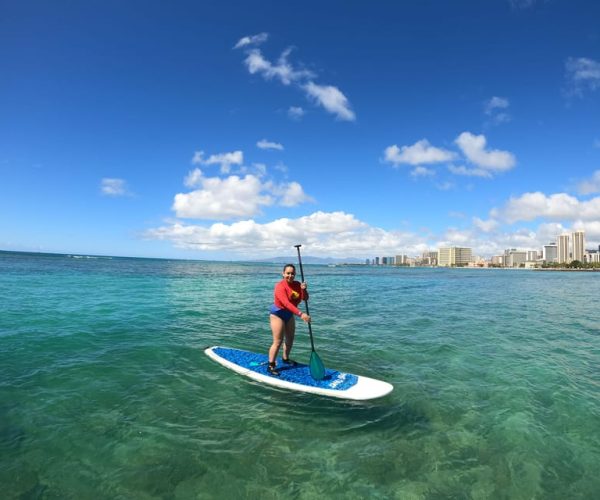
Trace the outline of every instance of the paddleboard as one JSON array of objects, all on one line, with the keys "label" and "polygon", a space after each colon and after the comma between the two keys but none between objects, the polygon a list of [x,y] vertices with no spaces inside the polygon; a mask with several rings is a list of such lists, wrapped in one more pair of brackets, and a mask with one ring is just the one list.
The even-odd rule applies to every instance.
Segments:
[{"label": "paddleboard", "polygon": [[368,400],[382,397],[388,394],[393,390],[393,386],[389,383],[371,378],[328,369],[323,380],[315,380],[311,377],[309,366],[299,363],[295,366],[286,365],[278,358],[277,366],[280,376],[271,375],[267,370],[268,360],[268,355],[219,346],[214,346],[205,349],[205,354],[218,363],[240,374],[262,383],[285,389],[350,400]]}]

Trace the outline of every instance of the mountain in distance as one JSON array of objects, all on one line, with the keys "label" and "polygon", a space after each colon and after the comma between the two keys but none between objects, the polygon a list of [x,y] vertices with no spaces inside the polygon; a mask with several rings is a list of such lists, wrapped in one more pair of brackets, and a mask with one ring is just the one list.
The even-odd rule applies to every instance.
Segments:
[{"label": "mountain in distance", "polygon": [[[333,258],[329,257],[325,258],[312,256],[306,256],[302,255],[302,264],[320,264],[324,265],[333,264],[364,264],[364,259],[352,258]],[[254,260],[251,262],[272,263],[277,263],[284,264],[288,263],[297,264],[297,256],[287,257],[278,256],[262,259]]]}]

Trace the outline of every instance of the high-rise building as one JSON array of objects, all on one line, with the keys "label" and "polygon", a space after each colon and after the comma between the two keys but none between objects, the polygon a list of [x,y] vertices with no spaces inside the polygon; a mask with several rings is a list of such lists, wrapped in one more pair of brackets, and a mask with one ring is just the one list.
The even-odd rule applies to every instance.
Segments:
[{"label": "high-rise building", "polygon": [[569,244],[569,234],[558,235],[557,242],[557,263],[568,263],[572,260],[570,259]]},{"label": "high-rise building", "polygon": [[549,243],[548,245],[544,245],[543,250],[543,257],[544,262],[548,263],[552,263],[557,261],[557,244],[553,243]]},{"label": "high-rise building", "polygon": [[503,266],[504,264],[504,255],[499,255],[495,256],[492,256],[491,261],[492,265],[499,266]]},{"label": "high-rise building", "polygon": [[438,252],[436,251],[431,251],[427,250],[422,253],[421,263],[424,265],[430,265],[434,266],[437,265]]},{"label": "high-rise building", "polygon": [[580,231],[576,231],[572,233],[572,259],[582,262],[584,261],[585,247],[585,232],[581,230]]},{"label": "high-rise building", "polygon": [[446,267],[465,266],[471,262],[472,256],[472,249],[463,247],[441,247],[438,251],[438,265],[441,266]]},{"label": "high-rise building", "polygon": [[509,253],[507,261],[505,261],[505,267],[519,267],[526,262],[527,258],[527,252],[523,251],[511,250]]}]

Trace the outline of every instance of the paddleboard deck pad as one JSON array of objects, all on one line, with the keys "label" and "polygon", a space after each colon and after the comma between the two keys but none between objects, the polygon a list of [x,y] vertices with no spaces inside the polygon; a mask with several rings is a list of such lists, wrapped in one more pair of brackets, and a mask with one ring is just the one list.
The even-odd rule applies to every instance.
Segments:
[{"label": "paddleboard deck pad", "polygon": [[214,346],[205,349],[205,354],[218,363],[240,374],[248,377],[258,382],[285,389],[350,400],[367,400],[382,397],[388,394],[393,390],[393,386],[386,382],[367,377],[326,369],[324,380],[314,380],[311,375],[309,366],[299,363],[295,366],[288,365],[277,359],[277,366],[280,376],[271,375],[267,370],[268,362],[268,355],[219,346]]}]

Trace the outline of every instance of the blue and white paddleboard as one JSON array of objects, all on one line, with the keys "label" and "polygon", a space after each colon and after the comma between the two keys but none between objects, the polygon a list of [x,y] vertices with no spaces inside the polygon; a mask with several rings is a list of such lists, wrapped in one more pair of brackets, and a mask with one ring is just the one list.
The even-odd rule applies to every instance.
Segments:
[{"label": "blue and white paddleboard", "polygon": [[281,376],[273,376],[267,372],[268,355],[224,347],[216,346],[207,348],[204,352],[215,361],[232,370],[259,382],[286,389],[344,399],[355,400],[367,400],[382,397],[388,394],[393,390],[393,386],[386,382],[367,377],[350,374],[328,369],[323,380],[315,380],[311,377],[309,366],[299,363],[295,366],[286,365],[279,360],[277,368]]}]

